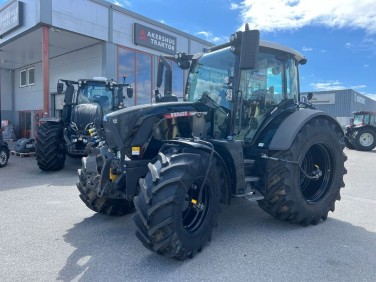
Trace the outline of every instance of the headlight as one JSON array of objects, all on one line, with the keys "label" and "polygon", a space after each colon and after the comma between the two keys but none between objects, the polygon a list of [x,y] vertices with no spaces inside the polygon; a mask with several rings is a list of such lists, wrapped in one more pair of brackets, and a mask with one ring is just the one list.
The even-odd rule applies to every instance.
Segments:
[{"label": "headlight", "polygon": [[120,149],[116,154],[116,158],[119,159],[121,159],[121,154]]}]

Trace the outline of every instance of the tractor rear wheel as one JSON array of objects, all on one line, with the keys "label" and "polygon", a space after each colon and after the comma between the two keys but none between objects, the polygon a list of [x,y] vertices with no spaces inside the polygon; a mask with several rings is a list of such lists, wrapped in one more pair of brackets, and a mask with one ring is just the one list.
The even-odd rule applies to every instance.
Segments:
[{"label": "tractor rear wheel", "polygon": [[[78,174],[79,182],[76,183],[77,187],[80,192],[80,196],[81,200],[85,203],[88,208],[94,211],[105,215],[114,216],[122,216],[126,214],[130,213],[134,211],[134,207],[133,200],[129,201],[125,199],[118,199],[106,198],[105,196],[101,197],[97,196],[98,185],[100,185],[99,180],[100,176],[98,171],[91,171],[87,168],[86,164],[87,164],[86,160],[89,158],[96,158],[96,156],[89,155],[88,157],[82,157],[82,168],[78,170]],[[96,168],[100,171],[100,167]]]},{"label": "tractor rear wheel", "polygon": [[[340,141],[342,134],[336,129],[334,124],[327,121],[328,120],[318,118],[304,125],[296,137],[290,149],[285,151],[278,151],[273,153],[271,157],[280,159],[280,161],[269,160],[267,165],[266,186],[266,193],[263,201],[259,201],[259,206],[274,217],[281,220],[304,225],[317,224],[321,219],[326,220],[329,211],[334,211],[335,207],[335,201],[340,199],[340,189],[345,186],[342,176],[347,172],[343,165],[347,158],[343,152],[344,146]],[[317,179],[311,179],[307,176],[317,175],[321,171],[322,175]],[[281,161],[286,159],[291,162]]]},{"label": "tractor rear wheel", "polygon": [[37,164],[41,170],[48,171],[54,171],[61,170],[64,166],[66,155],[65,144],[63,134],[63,129],[64,129],[62,124],[46,122],[44,123],[38,128],[36,148],[36,156]]},{"label": "tractor rear wheel", "polygon": [[206,242],[211,240],[212,230],[217,224],[217,215],[219,211],[220,197],[220,189],[224,184],[224,178],[221,174],[221,169],[215,157],[211,157],[209,153],[200,150],[176,146],[159,153],[157,161],[149,165],[149,171],[145,178],[140,180],[140,194],[133,199],[137,210],[134,221],[137,228],[136,235],[146,248],[161,255],[183,260],[187,257],[192,257],[201,250]]},{"label": "tractor rear wheel", "polygon": [[355,146],[358,150],[363,151],[369,151],[373,150],[376,146],[376,132],[370,128],[366,127],[364,128],[360,128],[356,136],[356,142]]}]

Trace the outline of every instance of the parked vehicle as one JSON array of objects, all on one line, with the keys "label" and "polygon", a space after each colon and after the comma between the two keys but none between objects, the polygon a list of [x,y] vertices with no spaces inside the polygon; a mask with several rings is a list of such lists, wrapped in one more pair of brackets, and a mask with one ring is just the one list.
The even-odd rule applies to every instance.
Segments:
[{"label": "parked vehicle", "polygon": [[[306,64],[306,59],[298,52],[282,45],[259,40],[259,31],[246,28],[245,32],[239,31],[230,36],[230,42],[210,48],[207,53],[191,55],[180,53],[173,57],[160,58],[158,81],[161,80],[164,63],[167,59],[175,61],[181,68],[189,70],[186,92],[186,101],[134,106],[105,115],[102,125],[91,131],[97,141],[88,145],[89,155],[82,159],[82,168],[78,170],[78,187],[82,201],[92,210],[106,215],[122,215],[136,210],[134,221],[137,229],[136,235],[145,247],[159,255],[183,259],[194,256],[211,239],[213,228],[217,226],[217,217],[221,203],[229,205],[234,196],[257,202],[262,209],[277,219],[302,225],[317,224],[321,219],[326,220],[329,211],[334,211],[336,200],[340,200],[340,189],[345,186],[343,176],[346,172],[342,128],[334,118],[324,112],[313,109],[309,104],[299,103],[298,64]],[[171,73],[167,71],[165,78],[165,96],[171,93]]]},{"label": "parked vehicle", "polygon": [[101,122],[103,115],[114,111],[124,107],[123,97],[123,88],[126,87],[128,98],[133,97],[133,90],[128,83],[119,84],[112,80],[108,80],[104,78],[96,78],[92,79],[81,79],[77,81],[64,80],[60,80],[57,85],[58,93],[63,93],[65,83],[66,87],[62,117],[47,117],[40,119],[41,124],[38,129],[37,133],[36,154],[37,163],[40,169],[46,171],[54,171],[63,169],[67,153],[74,156],[84,156],[86,153],[86,146],[89,141],[90,137],[88,130],[93,127],[95,121]]},{"label": "parked vehicle", "polygon": [[344,140],[347,148],[352,149],[363,151],[368,151],[373,150],[376,146],[376,113],[367,111],[359,111],[353,112],[353,116],[351,119],[350,124],[346,127]]}]

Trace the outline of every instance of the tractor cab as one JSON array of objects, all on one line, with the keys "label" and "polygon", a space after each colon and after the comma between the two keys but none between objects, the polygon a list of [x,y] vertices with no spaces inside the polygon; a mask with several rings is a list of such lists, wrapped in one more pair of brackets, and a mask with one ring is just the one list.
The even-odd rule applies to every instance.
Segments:
[{"label": "tractor cab", "polygon": [[204,96],[208,96],[218,107],[215,111],[213,134],[214,138],[224,138],[230,136],[252,142],[256,133],[267,117],[280,108],[285,108],[297,102],[299,98],[298,69],[299,63],[305,63],[304,57],[294,50],[272,43],[260,41],[253,68],[242,69],[237,74],[236,57],[231,46],[204,54],[194,65],[189,75],[187,85],[187,99],[192,102],[198,101]]}]

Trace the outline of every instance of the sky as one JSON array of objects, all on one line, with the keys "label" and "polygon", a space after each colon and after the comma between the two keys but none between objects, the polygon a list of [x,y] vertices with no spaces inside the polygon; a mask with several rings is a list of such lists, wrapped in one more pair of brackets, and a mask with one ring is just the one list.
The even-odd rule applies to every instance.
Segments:
[{"label": "sky", "polygon": [[376,100],[376,0],[246,0],[242,1],[228,0],[192,0],[188,1],[144,0],[118,0],[110,2],[142,15],[216,44],[227,42],[230,34],[239,29],[244,29],[245,23],[249,23],[250,27],[260,30],[262,40],[272,41],[286,45],[302,53],[308,60],[307,64],[300,67],[300,75],[301,91],[318,91],[344,89],[353,89]]},{"label": "sky", "polygon": [[[149,18],[216,44],[225,43],[233,32],[244,29],[245,23],[249,23],[250,28],[260,29],[261,39],[275,42],[286,45],[302,53],[308,60],[307,64],[300,67],[300,75],[301,91],[318,91],[344,89],[353,89],[376,100],[376,0],[246,0],[242,1],[234,0],[170,0],[108,0],[108,1]],[[2,5],[7,0],[0,0]]]}]

